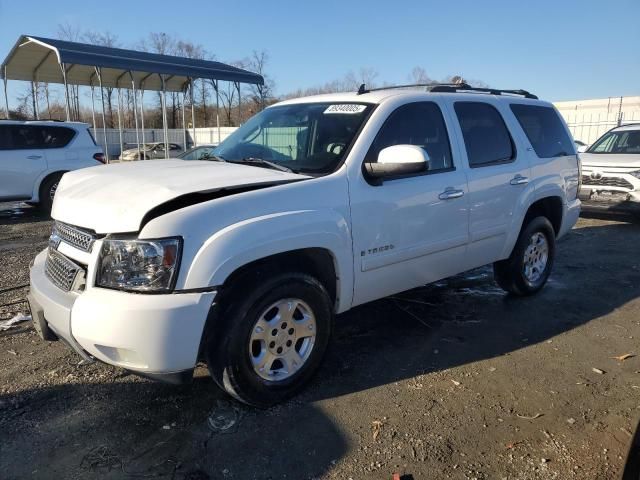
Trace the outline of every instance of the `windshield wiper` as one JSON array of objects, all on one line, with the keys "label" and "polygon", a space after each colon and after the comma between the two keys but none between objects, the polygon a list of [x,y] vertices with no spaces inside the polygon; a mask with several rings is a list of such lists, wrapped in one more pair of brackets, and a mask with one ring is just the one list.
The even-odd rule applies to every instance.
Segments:
[{"label": "windshield wiper", "polygon": [[266,160],[256,157],[247,157],[239,161],[235,161],[231,163],[240,163],[255,164],[259,165],[266,166],[273,169],[286,172],[293,173],[293,170],[277,163]]}]

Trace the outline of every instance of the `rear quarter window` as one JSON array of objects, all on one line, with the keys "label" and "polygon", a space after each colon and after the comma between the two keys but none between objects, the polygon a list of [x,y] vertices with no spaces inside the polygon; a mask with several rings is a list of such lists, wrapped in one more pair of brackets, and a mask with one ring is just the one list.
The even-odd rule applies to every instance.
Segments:
[{"label": "rear quarter window", "polygon": [[515,104],[511,104],[510,107],[520,125],[524,131],[534,150],[539,158],[550,158],[575,154],[575,147],[561,121],[556,110],[550,107],[534,105]]},{"label": "rear quarter window", "polygon": [[46,126],[42,127],[36,127],[41,130],[39,134],[42,144],[42,148],[62,148],[68,145],[75,136],[76,135],[76,131],[70,128],[62,127],[55,127]]}]

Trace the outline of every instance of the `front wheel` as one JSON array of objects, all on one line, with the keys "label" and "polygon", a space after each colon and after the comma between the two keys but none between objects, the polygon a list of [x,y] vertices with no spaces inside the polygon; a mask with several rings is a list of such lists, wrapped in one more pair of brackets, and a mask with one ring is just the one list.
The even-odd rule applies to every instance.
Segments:
[{"label": "front wheel", "polygon": [[299,273],[291,273],[264,279],[252,286],[244,285],[228,296],[227,305],[220,305],[220,313],[208,327],[207,338],[204,352],[211,375],[217,384],[238,400],[251,405],[264,408],[280,402],[296,393],[316,372],[326,351],[332,328],[333,312],[331,299],[323,285],[311,276]]},{"label": "front wheel", "polygon": [[501,288],[510,293],[523,296],[536,293],[545,285],[550,275],[555,255],[555,233],[552,225],[546,217],[541,216],[532,219],[522,230],[511,254],[508,259],[494,263],[494,277]]}]

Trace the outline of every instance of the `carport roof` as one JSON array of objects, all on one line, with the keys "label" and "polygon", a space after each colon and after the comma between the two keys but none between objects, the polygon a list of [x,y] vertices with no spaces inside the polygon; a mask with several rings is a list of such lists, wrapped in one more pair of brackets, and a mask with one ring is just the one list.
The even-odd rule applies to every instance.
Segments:
[{"label": "carport roof", "polygon": [[0,79],[5,76],[9,80],[38,81],[52,83],[64,83],[61,66],[66,67],[68,84],[98,86],[98,81],[94,67],[101,67],[103,87],[131,88],[131,81],[128,72],[132,72],[136,88],[144,87],[145,90],[162,90],[159,74],[165,76],[166,91],[184,91],[190,79],[201,78],[262,85],[264,81],[261,75],[219,62],[166,55],[126,49],[114,48],[40,37],[23,35],[17,41],[0,68]]}]

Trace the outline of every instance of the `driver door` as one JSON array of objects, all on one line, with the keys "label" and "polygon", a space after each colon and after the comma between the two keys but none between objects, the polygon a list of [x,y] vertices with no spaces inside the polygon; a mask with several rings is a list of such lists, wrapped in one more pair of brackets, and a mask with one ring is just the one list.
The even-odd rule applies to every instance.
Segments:
[{"label": "driver door", "polygon": [[464,270],[466,251],[469,239],[468,228],[468,191],[466,174],[461,165],[457,143],[450,141],[448,124],[437,101],[407,103],[391,113],[379,131],[365,158],[365,162],[375,162],[381,149],[394,145],[414,145],[423,148],[428,154],[430,163],[427,171],[395,178],[385,178],[381,184],[375,184],[361,172],[358,178],[350,179],[355,281],[353,305],[357,305],[447,277]]}]

